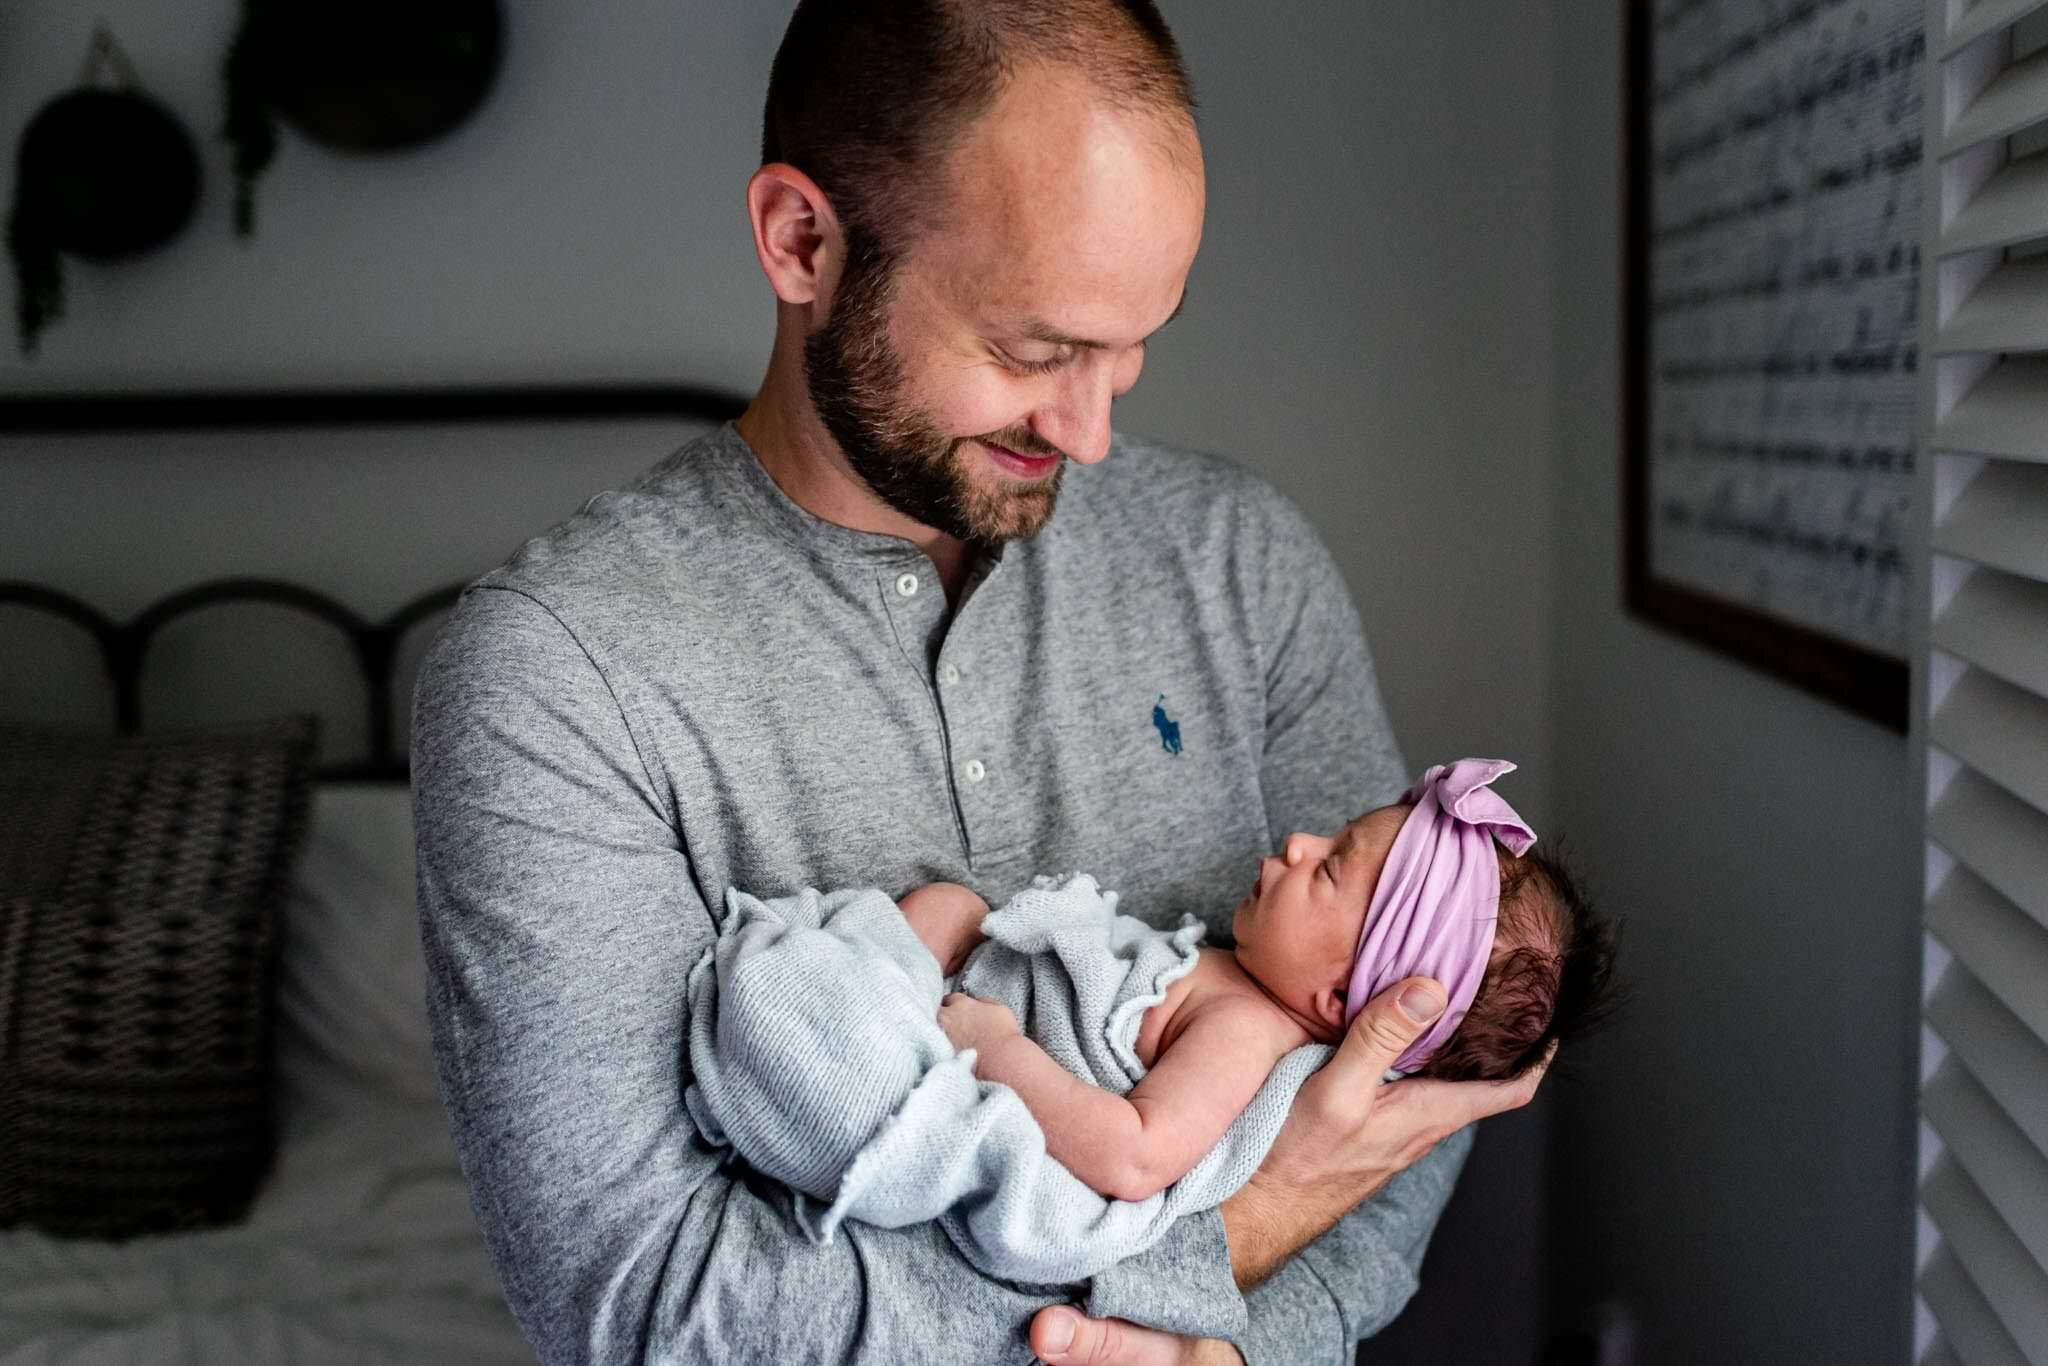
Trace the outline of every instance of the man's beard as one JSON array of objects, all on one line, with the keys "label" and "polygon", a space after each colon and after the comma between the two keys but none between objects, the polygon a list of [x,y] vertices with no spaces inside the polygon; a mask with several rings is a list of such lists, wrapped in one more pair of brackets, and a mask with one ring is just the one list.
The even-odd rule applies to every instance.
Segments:
[{"label": "man's beard", "polygon": [[974,481],[970,461],[983,458],[965,450],[966,440],[985,440],[1031,456],[1063,454],[1027,430],[1011,429],[982,438],[951,439],[906,394],[904,367],[888,337],[889,267],[865,251],[851,256],[826,323],[806,340],[804,352],[808,393],[822,423],[841,448],[851,468],[885,504],[912,520],[963,542],[997,542],[1034,536],[1050,518],[1066,463],[1062,459],[1046,480],[1028,484],[1005,481],[992,487]]}]

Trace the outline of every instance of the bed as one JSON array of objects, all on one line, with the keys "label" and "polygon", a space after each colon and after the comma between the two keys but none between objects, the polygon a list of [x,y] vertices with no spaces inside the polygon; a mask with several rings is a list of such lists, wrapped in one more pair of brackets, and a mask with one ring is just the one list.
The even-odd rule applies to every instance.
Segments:
[{"label": "bed", "polygon": [[[311,410],[305,432],[273,404],[258,431],[227,431],[220,409],[195,414],[188,431],[68,437],[11,458],[12,491],[45,516],[0,507],[0,543],[9,547],[0,585],[0,722],[92,726],[115,735],[200,727],[287,712],[317,715],[323,740],[288,881],[275,910],[274,1157],[244,1216],[227,1226],[110,1240],[0,1227],[0,1366],[113,1363],[520,1363],[534,1360],[500,1294],[448,1137],[429,1044],[414,904],[412,831],[404,749],[413,668],[463,582],[493,566],[518,544],[737,408],[730,396],[686,394],[671,410],[612,422],[577,411],[552,424],[483,404],[424,428],[420,411]],[[74,517],[80,486],[120,485],[125,498]],[[166,507],[203,510],[212,521],[186,528]],[[362,602],[399,605],[365,614]]]},{"label": "bed", "polygon": [[[301,844],[276,922],[276,1157],[245,1218],[228,1227],[111,1241],[58,1237],[23,1228],[0,1230],[0,1362],[402,1362],[511,1363],[533,1359],[502,1300],[470,1210],[440,1108],[427,1032],[414,905],[411,815],[402,759],[393,747],[389,676],[371,680],[371,757],[324,765],[310,793]],[[363,657],[389,668],[397,643],[447,606],[453,586],[422,597],[385,622],[367,624],[312,590],[276,581],[242,580],[200,585],[148,609],[129,624],[167,630],[181,615],[235,603],[286,605],[349,627]],[[0,601],[65,616],[109,642],[121,629],[82,603],[40,585],[0,588]],[[140,721],[140,667],[114,679],[123,728]]]}]

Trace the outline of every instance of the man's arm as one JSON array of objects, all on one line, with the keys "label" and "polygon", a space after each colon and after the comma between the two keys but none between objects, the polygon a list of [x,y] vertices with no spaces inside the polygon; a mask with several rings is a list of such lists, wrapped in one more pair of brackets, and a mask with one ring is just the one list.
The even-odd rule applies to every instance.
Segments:
[{"label": "man's arm", "polygon": [[[787,1191],[752,1177],[699,1137],[683,1105],[685,978],[715,933],[656,779],[599,667],[546,608],[508,589],[476,589],[464,597],[424,663],[416,695],[413,756],[421,918],[436,1047],[451,1124],[478,1218],[521,1326],[545,1362],[823,1361],[1026,1360],[1023,1323],[1052,1297],[981,1277],[932,1223],[893,1231],[847,1226],[830,1246],[813,1245],[797,1229]],[[1101,1279],[1135,1318],[1179,1331],[1212,1333],[1242,1314],[1217,1235],[1189,1231]]]}]

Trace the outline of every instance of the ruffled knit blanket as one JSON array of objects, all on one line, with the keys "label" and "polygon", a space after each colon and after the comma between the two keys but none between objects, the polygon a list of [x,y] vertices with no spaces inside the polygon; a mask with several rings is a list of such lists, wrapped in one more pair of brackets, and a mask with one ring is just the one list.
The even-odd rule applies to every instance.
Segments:
[{"label": "ruffled knit blanket", "polygon": [[[1098,1195],[1047,1154],[1041,1129],[1013,1090],[973,1077],[974,1051],[955,1052],[935,1020],[948,983],[893,901],[878,890],[806,891],[764,902],[736,889],[728,892],[720,936],[688,976],[690,1081],[684,1100],[706,1141],[730,1146],[752,1166],[796,1191],[796,1218],[813,1241],[827,1242],[845,1218],[891,1228],[936,1218],[965,1257],[991,1276],[1037,1284],[1075,1283],[1155,1244],[1176,1218],[1217,1205],[1245,1183],[1273,1143],[1299,1085],[1330,1056],[1329,1047],[1308,1044],[1286,1055],[1216,1146],[1179,1182],[1142,1202],[1113,1201]],[[1115,912],[1117,894],[1077,876],[1037,880],[985,920],[988,942],[975,949],[952,988],[1005,1003],[1029,1036],[1073,1074],[1122,1095],[1146,1073],[1132,1048],[1144,1011],[1194,965],[1204,928],[1191,917],[1169,932]]]}]

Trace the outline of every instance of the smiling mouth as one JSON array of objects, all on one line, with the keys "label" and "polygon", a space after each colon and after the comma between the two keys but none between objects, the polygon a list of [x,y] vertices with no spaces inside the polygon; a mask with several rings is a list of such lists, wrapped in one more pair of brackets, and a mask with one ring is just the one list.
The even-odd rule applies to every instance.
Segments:
[{"label": "smiling mouth", "polygon": [[1028,479],[1040,479],[1050,474],[1059,464],[1063,457],[1059,454],[1026,454],[998,444],[984,441],[983,445],[991,454],[998,466],[1016,476]]}]

